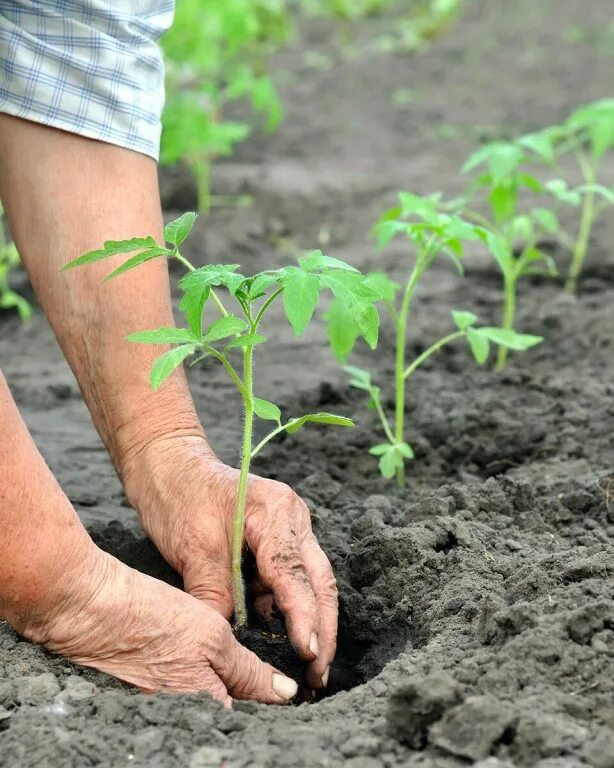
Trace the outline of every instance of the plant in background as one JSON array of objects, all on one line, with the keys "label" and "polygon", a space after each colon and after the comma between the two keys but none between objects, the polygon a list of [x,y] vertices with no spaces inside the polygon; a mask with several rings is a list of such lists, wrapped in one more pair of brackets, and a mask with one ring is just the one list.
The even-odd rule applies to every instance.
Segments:
[{"label": "plant in background", "polygon": [[197,182],[199,211],[206,214],[212,202],[210,191],[210,166],[215,158],[231,154],[235,145],[249,135],[251,127],[248,123],[226,119],[225,112],[232,102],[248,100],[254,112],[264,116],[266,130],[274,130],[282,119],[283,112],[277,92],[268,72],[268,60],[272,52],[290,37],[291,27],[286,11],[287,0],[226,0],[222,3],[212,0],[183,0],[177,6],[174,24],[162,40],[167,69],[167,99],[162,121],[161,162],[166,165],[182,161],[191,169]]},{"label": "plant in background", "polygon": [[404,16],[397,17],[395,33],[381,37],[378,42],[380,48],[397,53],[410,53],[421,50],[443,34],[457,19],[462,8],[464,0],[421,0],[416,3],[412,3],[411,10]]},{"label": "plant in background", "polygon": [[600,166],[606,152],[614,147],[614,99],[604,99],[584,106],[573,112],[561,129],[564,140],[554,147],[559,158],[568,152],[574,152],[584,183],[572,190],[562,189],[563,193],[580,196],[582,209],[580,223],[576,237],[571,239],[570,246],[572,254],[572,259],[566,282],[566,291],[575,292],[585,260],[593,226],[596,220],[607,207],[614,205],[614,191],[599,183]]},{"label": "plant in background", "polygon": [[[545,235],[555,235],[562,230],[553,203],[572,202],[565,196],[557,181],[543,184],[525,169],[529,159],[529,145],[534,148],[552,141],[545,131],[541,134],[532,134],[515,141],[497,141],[486,145],[471,155],[461,170],[466,173],[479,168],[479,173],[470,185],[465,196],[451,205],[461,208],[464,214],[482,227],[482,235],[502,274],[504,295],[501,329],[512,330],[515,322],[518,280],[529,275],[557,276],[557,270],[553,258],[539,246]],[[468,207],[468,203],[478,190],[485,190],[490,211],[485,217]],[[520,205],[521,194],[527,190],[538,196],[548,195],[547,204],[528,207]],[[509,348],[501,345],[497,353],[496,370],[501,371],[505,366]]]},{"label": "plant in background", "polygon": [[[376,273],[366,277],[365,282],[381,296],[395,327],[396,337],[394,376],[394,419],[392,424],[383,407],[380,387],[374,383],[369,372],[355,367],[345,368],[351,377],[350,385],[369,393],[369,406],[377,411],[387,441],[374,446],[369,451],[379,458],[379,468],[384,477],[391,478],[396,475],[399,486],[405,483],[405,462],[414,456],[410,443],[406,439],[405,416],[407,382],[419,367],[442,348],[461,339],[466,340],[476,361],[480,364],[487,362],[491,342],[507,349],[525,350],[540,342],[542,337],[515,333],[512,329],[476,325],[478,319],[472,312],[453,311],[455,329],[442,338],[437,340],[410,363],[407,359],[407,336],[411,304],[421,278],[439,256],[449,257],[462,275],[462,260],[465,242],[484,239],[485,233],[482,228],[467,221],[459,215],[444,213],[439,210],[442,197],[438,194],[424,197],[402,192],[399,197],[400,205],[385,213],[375,227],[375,233],[380,247],[384,247],[396,236],[400,234],[408,238],[413,247],[414,263],[398,302],[396,294],[401,287],[384,274]],[[334,347],[347,356],[360,334],[360,329],[346,309],[335,299],[328,313],[329,336]]]},{"label": "plant in background", "polygon": [[24,320],[31,316],[32,309],[28,301],[18,294],[10,287],[8,277],[10,272],[20,264],[20,259],[15,245],[6,238],[3,217],[3,210],[0,204],[0,309],[16,309],[21,319]]},{"label": "plant in background", "polygon": [[[277,300],[281,300],[288,320],[297,336],[304,332],[311,320],[323,291],[331,291],[339,305],[354,318],[360,333],[373,349],[377,342],[379,319],[375,303],[381,296],[368,285],[360,273],[345,263],[316,251],[299,258],[298,265],[269,270],[247,277],[237,272],[238,265],[209,265],[196,269],[179,251],[194,223],[197,214],[187,213],[165,227],[164,236],[169,245],[160,246],[152,237],[106,242],[102,249],[88,253],[69,263],[65,269],[93,263],[117,255],[137,252],[110,273],[106,279],[114,278],[154,258],[174,258],[183,264],[188,273],[178,282],[183,294],[180,306],[186,321],[186,328],[172,327],[141,331],[127,336],[130,341],[148,344],[171,345],[153,364],[150,375],[152,388],[156,391],[171,373],[189,357],[196,363],[210,356],[223,366],[242,398],[245,412],[236,512],[233,523],[232,574],[236,625],[244,626],[247,618],[241,564],[248,476],[252,460],[269,441],[282,432],[294,433],[307,423],[352,426],[351,419],[328,413],[310,413],[282,421],[280,407],[255,395],[253,358],[255,348],[267,340],[260,330],[266,314]],[[254,416],[275,424],[274,428],[254,446],[253,438]],[[209,324],[204,324],[203,313],[208,302],[214,305],[220,317]],[[230,311],[215,289],[220,286],[225,288],[235,311]],[[242,367],[236,368],[234,356],[242,358]],[[334,345],[335,354],[342,355],[344,350]]]}]

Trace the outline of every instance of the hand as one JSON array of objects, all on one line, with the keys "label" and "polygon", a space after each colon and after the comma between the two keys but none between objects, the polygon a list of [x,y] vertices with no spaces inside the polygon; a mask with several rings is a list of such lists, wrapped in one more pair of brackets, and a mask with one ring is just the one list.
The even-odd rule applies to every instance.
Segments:
[{"label": "hand", "polygon": [[230,708],[233,698],[254,699],[266,703],[284,703],[296,693],[297,685],[237,642],[227,621],[210,607],[181,591],[132,569],[98,549],[92,544],[86,557],[81,559],[77,568],[63,574],[62,598],[52,608],[37,612],[36,606],[31,606],[26,620],[16,620],[11,622],[21,634],[76,663],[93,667],[134,685],[146,692],[162,691],[172,693],[206,691]]},{"label": "hand", "polygon": [[[239,472],[217,461],[201,437],[165,437],[151,443],[124,467],[124,481],[127,495],[139,515],[143,527],[165,558],[183,577],[185,590],[229,619],[233,611],[231,579],[231,539]],[[259,576],[251,586],[257,610],[266,617],[275,605],[284,615],[290,639],[300,656],[307,662],[306,681],[314,690],[327,685],[330,665],[335,655],[338,611],[336,584],[330,564],[318,544],[312,531],[309,512],[303,501],[285,484],[251,475],[249,483],[244,541],[255,556]]]}]

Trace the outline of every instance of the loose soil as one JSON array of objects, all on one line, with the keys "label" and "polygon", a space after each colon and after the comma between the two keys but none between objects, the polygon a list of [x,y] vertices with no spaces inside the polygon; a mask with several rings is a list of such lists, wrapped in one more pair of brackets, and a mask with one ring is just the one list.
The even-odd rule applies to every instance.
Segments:
[{"label": "loose soil", "polygon": [[[350,390],[326,348],[321,322],[297,344],[282,322],[271,321],[272,344],[259,360],[260,396],[275,397],[288,415],[309,406],[334,410],[357,418],[355,430],[309,430],[270,447],[257,462],[258,472],[293,484],[311,506],[314,528],[338,575],[341,603],[340,650],[327,699],[284,709],[239,702],[230,713],[205,696],[144,696],[103,675],[73,666],[20,639],[6,624],[0,624],[0,766],[40,766],[341,766],[455,768],[474,763],[482,768],[614,766],[614,344],[612,217],[598,227],[579,297],[565,296],[555,282],[525,282],[517,327],[546,336],[544,345],[514,359],[502,376],[474,368],[464,348],[445,350],[415,377],[409,396],[408,428],[416,456],[403,492],[379,478],[367,448],[381,436],[359,393]],[[198,228],[190,253],[199,262],[239,261],[247,271],[287,260],[298,248],[324,244],[329,252],[367,269],[378,263],[367,230],[398,189],[458,191],[457,167],[479,140],[541,127],[559,119],[580,102],[611,94],[611,11],[609,0],[474,1],[459,24],[425,54],[411,58],[379,56],[364,49],[388,26],[385,18],[360,22],[344,42],[329,24],[307,24],[294,48],[277,60],[288,117],[279,135],[246,142],[233,161],[216,167],[215,192],[253,194],[250,210],[218,210]],[[47,324],[39,313],[26,325],[5,314],[0,320],[0,361],[26,421],[47,460],[99,544],[132,565],[171,581],[174,577],[138,529]],[[416,300],[410,347],[416,353],[450,329],[449,309],[474,309],[487,323],[496,320],[500,298],[497,272],[477,254],[469,256],[468,279],[462,283],[442,264],[429,275]],[[236,397],[218,369],[190,372],[193,391],[212,443],[222,458],[234,463],[241,415]],[[164,171],[161,183],[166,210],[193,206],[195,190],[181,171]],[[390,380],[391,335],[385,327],[377,354],[359,351],[353,362],[371,366],[383,384]],[[408,262],[401,243],[380,256],[382,265],[400,275]]]}]

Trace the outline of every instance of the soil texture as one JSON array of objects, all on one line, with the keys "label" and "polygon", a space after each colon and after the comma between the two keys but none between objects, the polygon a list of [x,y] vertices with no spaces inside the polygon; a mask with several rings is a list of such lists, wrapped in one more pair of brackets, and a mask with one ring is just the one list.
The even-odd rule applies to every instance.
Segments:
[{"label": "soil texture", "polygon": [[[531,280],[523,285],[517,327],[546,337],[544,345],[512,358],[503,375],[474,367],[464,347],[449,347],[416,374],[408,396],[408,438],[416,451],[405,490],[380,478],[367,448],[380,440],[379,427],[328,352],[321,320],[299,342],[274,314],[267,334],[274,341],[258,356],[259,396],[276,400],[288,416],[315,407],[353,416],[354,430],[308,429],[269,446],[257,460],[256,472],[290,483],[308,502],[317,536],[333,563],[340,589],[340,650],[327,696],[318,702],[278,708],[239,702],[229,712],[206,696],[145,696],[102,674],[75,667],[24,641],[0,622],[0,765],[8,768],[110,766],[165,768],[323,767],[518,768],[614,768],[614,260],[610,246],[614,231],[611,217],[598,225],[578,297],[565,295],[557,281]],[[479,141],[539,128],[559,120],[580,103],[611,94],[612,28],[609,0],[473,1],[455,27],[423,54],[409,58],[374,53],[369,43],[388,29],[387,18],[363,20],[343,38],[331,24],[309,23],[276,64],[288,115],[279,135],[249,140],[233,160],[216,166],[214,192],[253,194],[252,209],[215,210],[208,221],[199,223],[188,254],[198,262],[241,262],[246,271],[286,262],[301,248],[320,247],[365,269],[380,265],[400,277],[409,264],[402,242],[377,257],[368,229],[400,189],[454,194],[460,188],[459,165]],[[0,317],[0,364],[35,440],[99,545],[135,567],[176,584],[180,582],[139,530],[47,323],[39,311],[28,324],[6,314]],[[474,310],[487,323],[497,321],[501,296],[497,270],[478,253],[469,256],[466,281],[442,264],[432,269],[418,292],[411,325],[410,352],[418,352],[451,329],[450,309]],[[191,386],[211,442],[222,459],[236,463],[241,417],[238,400],[218,367],[190,371]],[[194,187],[181,169],[160,174],[167,215],[194,205]],[[384,390],[390,380],[392,336],[386,325],[376,354],[359,349],[352,362],[373,370]],[[604,176],[614,182],[614,168],[605,166]],[[569,257],[554,252],[563,270]]]}]

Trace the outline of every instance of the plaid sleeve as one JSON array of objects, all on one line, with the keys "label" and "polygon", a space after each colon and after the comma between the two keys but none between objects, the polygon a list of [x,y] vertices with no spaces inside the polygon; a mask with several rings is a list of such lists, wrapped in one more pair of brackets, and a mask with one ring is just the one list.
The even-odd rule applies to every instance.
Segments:
[{"label": "plaid sleeve", "polygon": [[153,157],[158,158],[161,127],[160,119],[164,101],[164,67],[157,41],[172,23],[175,0],[9,0],[0,4],[0,111],[8,114],[135,150]]}]

